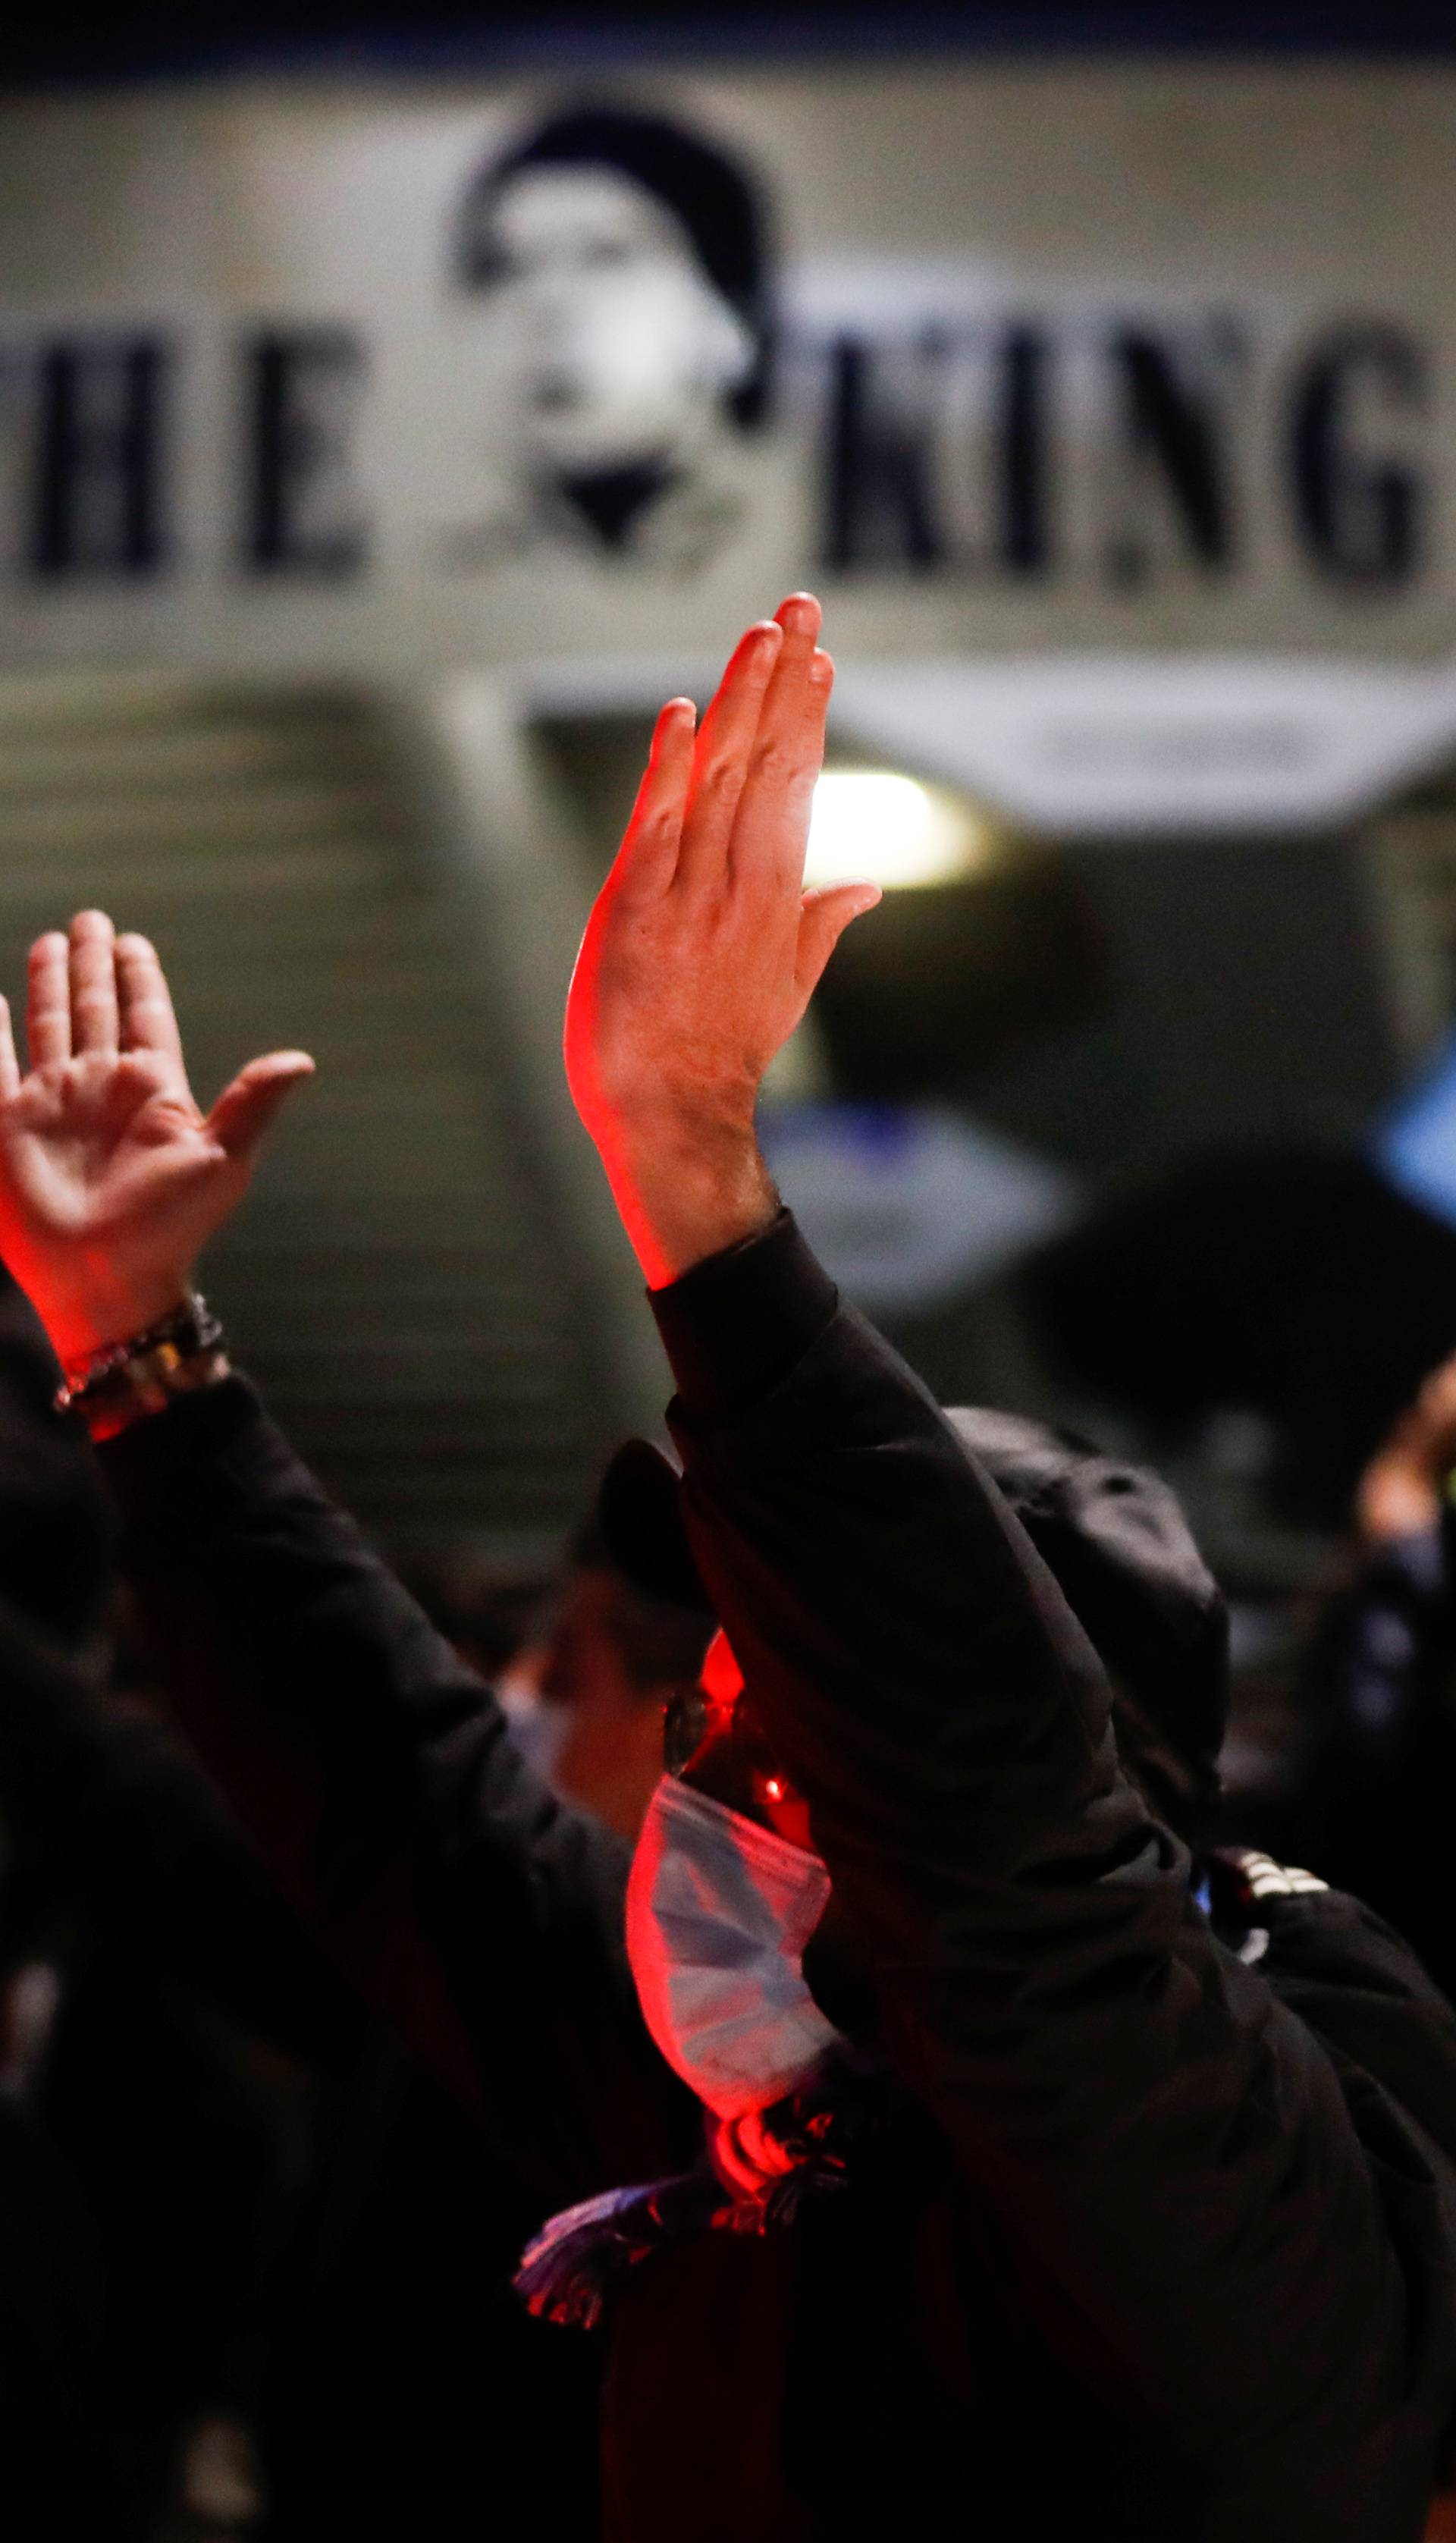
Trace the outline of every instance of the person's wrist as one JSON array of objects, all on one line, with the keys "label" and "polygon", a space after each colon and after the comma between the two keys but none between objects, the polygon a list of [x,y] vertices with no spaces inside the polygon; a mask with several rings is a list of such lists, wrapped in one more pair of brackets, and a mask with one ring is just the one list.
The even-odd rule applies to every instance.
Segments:
[{"label": "person's wrist", "polygon": [[71,1283],[47,1293],[32,1294],[57,1359],[66,1372],[80,1367],[101,1352],[147,1331],[185,1304],[192,1288],[190,1271],[169,1271],[132,1276],[102,1273],[84,1283]]},{"label": "person's wrist", "polygon": [[612,1134],[598,1143],[620,1212],[650,1287],[661,1287],[703,1260],[752,1235],[771,1222],[781,1203],[758,1146],[750,1112],[742,1117],[718,1105],[693,1106],[675,1102],[642,1107],[617,1117]]},{"label": "person's wrist", "polygon": [[184,1396],[198,1394],[226,1380],[232,1373],[221,1327],[198,1298],[192,1311],[185,1310],[169,1321],[178,1329],[175,1340],[161,1342],[121,1362],[115,1370],[107,1370],[103,1359],[101,1378],[76,1399],[74,1408],[97,1444],[164,1412]]}]

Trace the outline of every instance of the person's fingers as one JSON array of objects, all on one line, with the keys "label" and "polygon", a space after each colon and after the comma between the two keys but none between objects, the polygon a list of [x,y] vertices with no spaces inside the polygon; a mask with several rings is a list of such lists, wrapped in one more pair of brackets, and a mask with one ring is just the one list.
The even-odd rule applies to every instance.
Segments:
[{"label": "person's fingers", "polygon": [[842,933],[855,918],[875,907],[882,897],[881,886],[867,880],[824,886],[805,893],[800,924],[795,970],[797,988],[805,1002],[811,995]]},{"label": "person's fingers", "polygon": [[797,592],[781,603],[776,622],[784,628],[784,640],[760,718],[751,772],[753,793],[786,793],[811,762],[815,771],[822,738],[822,719],[813,711],[816,700],[814,669],[822,612],[814,595]]},{"label": "person's fingers", "polygon": [[1418,1399],[1418,1412],[1437,1424],[1449,1421],[1456,1413],[1456,1358],[1448,1358],[1427,1377]]},{"label": "person's fingers", "polygon": [[183,1057],[181,1038],[166,978],[154,947],[147,938],[133,933],[118,938],[115,948],[115,971],[119,1001],[119,1040],[122,1050],[148,1049],[161,1051],[181,1064]]},{"label": "person's fingers", "polygon": [[798,891],[802,881],[815,784],[822,764],[827,714],[834,673],[833,660],[812,642],[819,621],[818,605],[803,597],[790,606],[802,610],[787,672],[782,659],[765,703],[746,785],[740,800],[730,852],[733,865],[750,867],[780,887]]},{"label": "person's fingers", "polygon": [[37,1068],[71,1057],[71,1025],[68,939],[56,930],[35,941],[29,957],[27,1037],[31,1066]]},{"label": "person's fingers", "polygon": [[796,593],[782,602],[775,621],[784,629],[784,640],[764,703],[755,743],[755,757],[760,761],[797,753],[802,743],[800,734],[822,617],[819,602],[809,593]]},{"label": "person's fingers", "polygon": [[749,629],[736,647],[697,734],[689,805],[683,828],[678,871],[684,882],[714,875],[722,869],[751,756],[762,705],[783,642],[783,630],[774,622],[763,622]]},{"label": "person's fingers", "polygon": [[8,1102],[20,1091],[21,1075],[15,1041],[9,1001],[0,994],[0,1103]]},{"label": "person's fingers", "polygon": [[785,853],[792,861],[796,881],[802,879],[812,809],[814,788],[822,768],[828,713],[836,670],[832,657],[823,649],[815,649],[809,664],[800,733],[800,746],[802,755],[789,790],[789,809],[792,819],[786,834]]},{"label": "person's fingers", "polygon": [[1359,1534],[1369,1545],[1419,1533],[1436,1522],[1440,1513],[1440,1496],[1430,1475],[1419,1468],[1408,1466],[1398,1458],[1377,1458],[1361,1477],[1355,1500],[1355,1518]]},{"label": "person's fingers", "polygon": [[115,1056],[118,1045],[118,1019],[115,959],[115,929],[109,916],[95,909],[76,914],[70,925],[69,975],[72,1049],[74,1054],[93,1053]]},{"label": "person's fingers", "polygon": [[795,745],[822,619],[821,605],[811,593],[800,592],[787,596],[776,613],[775,622],[784,630],[784,639],[761,716],[757,739],[759,754]]},{"label": "person's fingers", "polygon": [[651,752],[618,858],[619,877],[649,891],[667,886],[675,870],[693,766],[696,708],[689,698],[668,700],[657,716]]},{"label": "person's fingers", "polygon": [[787,595],[775,613],[775,622],[785,628],[786,632],[796,631],[805,638],[811,651],[822,625],[822,607],[815,594],[804,589]]},{"label": "person's fingers", "polygon": [[294,1088],[315,1073],[313,1059],[301,1051],[278,1051],[249,1062],[217,1099],[207,1118],[206,1129],[235,1162],[250,1163],[269,1125]]}]

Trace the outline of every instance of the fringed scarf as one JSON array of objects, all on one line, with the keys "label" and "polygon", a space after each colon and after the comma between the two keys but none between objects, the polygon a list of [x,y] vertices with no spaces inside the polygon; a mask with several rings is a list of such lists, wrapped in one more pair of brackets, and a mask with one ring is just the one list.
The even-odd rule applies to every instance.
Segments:
[{"label": "fringed scarf", "polygon": [[587,2330],[598,2323],[613,2285],[628,2272],[667,2246],[710,2231],[766,2235],[793,2223],[805,2199],[845,2190],[859,2149],[885,2131],[905,2105],[902,2090],[873,2055],[839,2042],[824,2055],[805,2085],[769,2110],[732,2121],[711,2120],[704,2159],[690,2172],[589,2197],[552,2217],[525,2251],[513,2283],[534,2316]]}]

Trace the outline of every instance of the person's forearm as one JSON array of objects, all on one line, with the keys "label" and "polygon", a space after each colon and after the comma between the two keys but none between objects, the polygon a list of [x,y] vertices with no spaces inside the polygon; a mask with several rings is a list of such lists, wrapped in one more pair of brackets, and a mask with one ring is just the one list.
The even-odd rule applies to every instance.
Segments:
[{"label": "person's forearm", "polygon": [[771,1225],[780,1204],[750,1121],[727,1121],[709,1115],[665,1110],[622,1122],[615,1137],[602,1143],[602,1155],[618,1210],[650,1288],[660,1289],[703,1261],[724,1252]]},{"label": "person's forearm", "polygon": [[171,1706],[290,1898],[359,1989],[421,2059],[478,2113],[508,2159],[560,2199],[665,2163],[658,2087],[676,2093],[634,2014],[621,1936],[626,1851],[604,1828],[556,1801],[524,1765],[490,1690],[453,1654],[345,1514],[332,1507],[241,1380],[235,1377],[130,1426],[98,1452],[124,1521],[122,1558]]},{"label": "person's forearm", "polygon": [[811,1796],[857,1798],[872,1816],[889,1800],[863,1765],[892,1741],[914,1777],[936,1775],[954,1750],[967,1816],[984,1817],[998,1847],[1009,1843],[1019,1808],[1032,1845],[1040,1824],[1067,1826],[1107,1781],[1096,1753],[1108,1728],[1109,1688],[1067,1602],[998,1493],[968,1456],[918,1380],[872,1327],[840,1304],[832,1284],[786,1213],[751,1244],[729,1244],[658,1291],[651,1303],[680,1390],[671,1418],[687,1469],[686,1516],[739,1660],[750,1669],[792,1777]]}]

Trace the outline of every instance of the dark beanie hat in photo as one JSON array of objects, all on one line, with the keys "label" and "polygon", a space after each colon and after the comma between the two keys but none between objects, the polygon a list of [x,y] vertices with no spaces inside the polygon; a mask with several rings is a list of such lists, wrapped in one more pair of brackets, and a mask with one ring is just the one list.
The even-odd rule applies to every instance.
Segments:
[{"label": "dark beanie hat in photo", "polygon": [[728,400],[735,419],[744,425],[759,422],[765,404],[771,313],[769,291],[770,243],[760,190],[728,154],[668,117],[590,100],[557,114],[475,177],[464,195],[457,230],[457,276],[468,289],[487,288],[496,277],[498,250],[493,231],[495,210],[501,193],[516,177],[535,169],[604,168],[626,177],[656,198],[679,222],[706,276],[750,329],[759,350],[752,371]]}]

